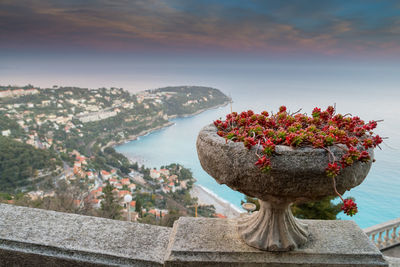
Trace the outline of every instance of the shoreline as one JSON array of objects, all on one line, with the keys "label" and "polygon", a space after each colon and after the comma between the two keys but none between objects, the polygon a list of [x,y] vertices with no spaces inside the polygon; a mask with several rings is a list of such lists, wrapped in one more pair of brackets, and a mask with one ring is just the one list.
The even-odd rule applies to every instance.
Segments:
[{"label": "shoreline", "polygon": [[195,116],[205,111],[210,110],[216,109],[222,107],[223,107],[229,104],[230,103],[229,101],[221,104],[217,105],[213,107],[200,109],[193,113],[180,115],[174,115],[168,116],[168,119],[184,118],[191,117]]},{"label": "shoreline", "polygon": [[205,111],[215,109],[226,106],[231,102],[228,101],[221,104],[208,108],[206,108],[200,109],[193,113],[180,115],[174,115],[168,116],[168,122],[164,124],[145,130],[137,134],[128,136],[127,138],[121,139],[123,140],[117,142],[115,141],[111,141],[106,144],[101,148],[103,149],[108,146],[112,146],[113,147],[137,140],[139,137],[144,136],[158,130],[169,127],[175,124],[174,122],[169,121],[171,119],[182,118],[186,118],[190,117],[195,116]]},{"label": "shoreline", "polygon": [[[240,214],[244,212],[237,207],[226,200],[220,197],[211,190],[201,185],[195,183],[190,191],[190,196],[198,198],[198,204],[202,205],[214,205],[216,213],[222,214],[228,218],[235,218],[240,216]],[[139,137],[144,136],[158,130],[174,125],[175,123],[169,120],[167,123],[145,130],[139,133],[128,137],[118,142],[112,141],[108,143],[104,146],[102,148],[109,146],[115,147],[116,146],[125,144],[129,142],[137,140]],[[228,101],[221,104],[208,108],[200,109],[195,112],[190,114],[176,115],[168,116],[168,120],[179,118],[183,118],[192,117],[197,115],[208,110],[219,109],[217,108],[223,107],[231,103]],[[126,157],[132,162],[133,162],[128,156],[124,155]]]},{"label": "shoreline", "polygon": [[234,205],[226,200],[220,197],[213,192],[209,189],[201,185],[197,184],[193,184],[193,186],[190,192],[190,196],[198,198],[198,205],[214,205],[215,209],[216,209],[216,213],[220,213],[228,218],[236,218],[240,216],[240,214],[244,212]]},{"label": "shoreline", "polygon": [[[142,131],[137,134],[128,136],[128,137],[123,139],[120,141],[111,141],[106,144],[107,145],[102,146],[102,149],[109,146],[116,147],[114,146],[122,145],[129,142],[137,140],[139,137],[144,136],[158,130],[169,127],[175,124],[174,122],[169,121],[164,124],[151,128]],[[124,155],[125,157],[127,156],[125,155]]]}]

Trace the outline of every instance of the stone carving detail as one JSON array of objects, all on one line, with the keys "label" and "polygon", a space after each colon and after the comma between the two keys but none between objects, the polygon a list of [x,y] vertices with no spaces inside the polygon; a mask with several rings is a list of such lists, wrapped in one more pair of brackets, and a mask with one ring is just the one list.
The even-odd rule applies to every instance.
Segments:
[{"label": "stone carving detail", "polygon": [[248,245],[264,250],[273,251],[285,251],[292,250],[305,243],[309,234],[307,225],[300,222],[293,216],[289,207],[289,203],[278,204],[260,200],[260,210],[254,213],[250,216],[246,216],[238,221],[238,230],[241,237],[245,240]]},{"label": "stone carving detail", "polygon": [[[286,146],[276,146],[275,153],[271,159],[271,171],[263,174],[258,167],[253,164],[257,161],[256,146],[249,150],[241,143],[227,142],[221,137],[216,134],[217,128],[212,124],[205,127],[200,131],[197,141],[197,151],[203,169],[208,173],[220,184],[225,184],[231,188],[252,197],[257,197],[260,201],[261,206],[259,211],[247,216],[238,219],[238,231],[243,240],[249,245],[263,250],[274,251],[287,251],[295,249],[307,241],[308,233],[307,226],[297,220],[292,214],[289,207],[291,203],[321,199],[326,196],[335,195],[331,178],[326,177],[325,168],[329,160],[328,152],[322,149],[316,149],[307,147],[294,149]],[[369,171],[372,161],[366,163],[358,162],[353,165],[344,169],[335,179],[338,192],[342,194],[346,191],[360,184],[365,178]],[[331,152],[339,159],[346,152],[340,147],[331,147]],[[373,159],[373,149],[368,151]]]}]

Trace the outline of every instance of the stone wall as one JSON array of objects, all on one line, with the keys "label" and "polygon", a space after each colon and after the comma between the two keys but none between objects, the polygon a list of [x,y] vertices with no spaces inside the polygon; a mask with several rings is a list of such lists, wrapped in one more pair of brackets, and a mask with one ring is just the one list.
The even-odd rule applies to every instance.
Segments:
[{"label": "stone wall", "polygon": [[171,228],[135,223],[58,212],[0,204],[0,266],[64,266],[69,265],[86,266],[90,265],[97,266],[121,265],[154,266],[162,266],[166,249],[168,244]]},{"label": "stone wall", "polygon": [[382,255],[358,226],[350,221],[328,221],[310,220],[302,222],[308,223],[311,235],[310,240],[303,248],[289,252],[265,252],[248,246],[238,237],[236,219],[181,218],[170,228],[71,214],[0,204],[0,266],[194,266],[342,266],[388,266]]}]

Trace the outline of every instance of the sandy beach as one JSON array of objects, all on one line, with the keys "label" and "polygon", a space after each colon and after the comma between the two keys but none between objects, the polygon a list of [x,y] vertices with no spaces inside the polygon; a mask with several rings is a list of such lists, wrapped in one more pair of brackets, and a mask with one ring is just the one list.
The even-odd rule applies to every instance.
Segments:
[{"label": "sandy beach", "polygon": [[198,199],[198,203],[201,204],[213,205],[216,209],[216,213],[219,213],[228,217],[229,218],[234,218],[239,216],[243,211],[233,205],[225,200],[215,195],[214,193],[200,185],[194,184],[192,189],[190,193],[191,193],[192,197],[197,197]]}]

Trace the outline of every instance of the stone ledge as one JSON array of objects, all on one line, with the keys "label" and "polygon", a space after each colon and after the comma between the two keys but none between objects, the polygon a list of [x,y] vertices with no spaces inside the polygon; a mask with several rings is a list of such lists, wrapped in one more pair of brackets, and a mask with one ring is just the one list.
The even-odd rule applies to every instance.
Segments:
[{"label": "stone ledge", "polygon": [[162,266],[165,253],[171,230],[170,228],[112,220],[101,218],[36,209],[0,204],[0,265],[17,266],[33,265],[40,262],[40,265],[63,266],[71,264],[85,266],[89,264],[95,266],[101,265]]},{"label": "stone ledge", "polygon": [[371,243],[363,231],[353,221],[335,221],[303,220],[308,224],[311,235],[308,243],[299,249],[289,252],[266,252],[247,246],[239,237],[235,220],[212,219],[206,218],[180,218],[174,225],[164,266],[205,266],[219,264],[230,266],[353,266],[388,266],[379,250]]},{"label": "stone ledge", "polygon": [[[329,221],[307,220],[311,234],[309,242],[298,250],[287,252],[266,252],[247,246],[237,235],[236,220],[182,217],[170,228],[79,215],[0,204],[0,266],[194,266],[322,266],[326,267],[365,266],[388,266],[380,252],[357,225],[350,221]],[[388,261],[395,267],[398,261]]]}]

